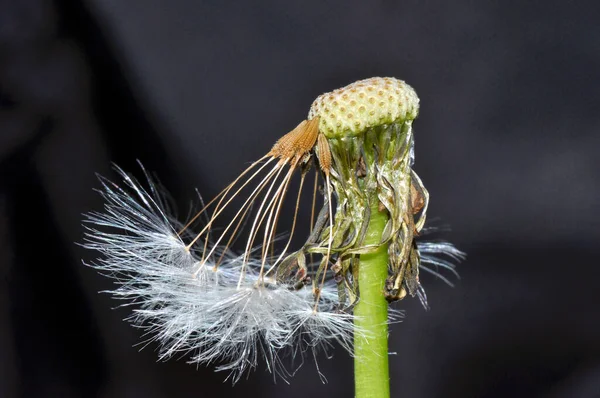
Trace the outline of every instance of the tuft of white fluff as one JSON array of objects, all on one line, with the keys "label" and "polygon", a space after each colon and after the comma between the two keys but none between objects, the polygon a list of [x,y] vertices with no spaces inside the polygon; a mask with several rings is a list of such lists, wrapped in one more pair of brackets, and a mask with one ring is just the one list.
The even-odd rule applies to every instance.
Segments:
[{"label": "tuft of white fluff", "polygon": [[456,270],[456,263],[461,261],[466,257],[465,253],[456,248],[455,246],[448,242],[442,241],[436,242],[434,241],[417,242],[417,246],[421,257],[420,267],[419,268],[439,278],[453,288],[454,284],[438,270],[441,268],[446,270],[453,274],[456,278],[459,278],[459,274]]},{"label": "tuft of white fluff", "polygon": [[218,267],[214,267],[215,261],[211,258],[201,266],[201,254],[188,249],[184,240],[178,233],[182,225],[171,217],[165,197],[157,185],[147,176],[149,189],[145,189],[133,178],[120,169],[116,168],[122,180],[120,185],[99,176],[103,188],[99,191],[105,200],[104,211],[87,214],[84,224],[86,229],[84,247],[98,251],[101,256],[89,265],[115,280],[117,286],[110,292],[115,298],[127,301],[124,305],[136,304],[128,320],[146,331],[146,343],[159,342],[159,359],[167,359],[173,356],[191,354],[190,362],[201,364],[217,364],[216,370],[229,371],[231,380],[235,383],[248,370],[257,367],[261,358],[265,359],[269,371],[284,378],[291,374],[283,363],[283,359],[327,349],[336,341],[351,352],[353,333],[362,333],[353,329],[353,315],[337,309],[337,289],[334,283],[328,282],[323,286],[317,311],[312,290],[309,286],[297,290],[265,278],[259,279],[260,261],[249,261],[242,270],[243,256],[217,250],[211,255],[216,259],[224,255]]}]

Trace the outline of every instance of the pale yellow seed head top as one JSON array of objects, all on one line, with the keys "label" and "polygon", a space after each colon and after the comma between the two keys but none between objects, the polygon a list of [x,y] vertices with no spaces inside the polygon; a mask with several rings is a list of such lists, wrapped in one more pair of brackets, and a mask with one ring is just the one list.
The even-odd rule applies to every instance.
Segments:
[{"label": "pale yellow seed head top", "polygon": [[355,136],[372,127],[415,119],[418,115],[419,105],[419,99],[414,89],[403,81],[389,77],[375,77],[358,81],[339,89],[320,95],[312,104],[307,119],[320,118],[319,131],[329,138],[339,138],[347,136]]}]

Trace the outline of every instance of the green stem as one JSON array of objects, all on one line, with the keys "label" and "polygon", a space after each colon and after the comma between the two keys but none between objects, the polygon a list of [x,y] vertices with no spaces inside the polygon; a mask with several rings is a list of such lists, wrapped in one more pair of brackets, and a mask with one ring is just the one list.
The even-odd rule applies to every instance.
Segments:
[{"label": "green stem", "polygon": [[[356,316],[355,328],[364,330],[369,337],[361,337],[356,335],[354,340],[355,392],[355,398],[390,398],[388,359],[388,329],[387,325],[388,311],[388,304],[383,293],[385,281],[388,273],[388,260],[387,245],[382,245],[378,251],[360,256],[359,274],[358,278],[360,299],[354,310]],[[387,212],[380,212],[376,204],[371,210],[371,216],[364,243],[365,245],[379,244],[385,226],[388,220]],[[378,204],[378,200],[373,201]]]}]

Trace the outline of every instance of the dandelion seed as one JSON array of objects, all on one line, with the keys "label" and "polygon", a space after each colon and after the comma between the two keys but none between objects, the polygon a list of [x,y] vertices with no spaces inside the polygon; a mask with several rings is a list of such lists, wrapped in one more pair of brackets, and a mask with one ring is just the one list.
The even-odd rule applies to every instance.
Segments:
[{"label": "dandelion seed", "polygon": [[[306,120],[277,141],[265,156],[255,161],[185,224],[174,219],[161,188],[146,174],[147,189],[119,168],[120,186],[100,177],[105,210],[87,215],[85,247],[98,251],[101,256],[91,265],[117,282],[113,296],[136,305],[129,320],[146,331],[146,343],[159,342],[161,359],[190,354],[190,363],[216,364],[216,369],[228,372],[233,383],[264,359],[268,370],[284,378],[293,374],[283,359],[301,360],[308,351],[313,357],[337,343],[352,354],[356,338],[370,339],[372,331],[361,327],[354,309],[365,293],[361,288],[361,259],[385,246],[389,261],[379,293],[390,302],[417,295],[426,307],[427,301],[419,279],[419,267],[451,283],[438,269],[455,273],[453,263],[464,255],[448,243],[415,242],[425,223],[429,194],[412,167],[414,160],[412,123],[418,112],[418,97],[409,85],[393,78],[371,78],[317,97]],[[310,230],[299,231],[298,215],[311,169],[316,174],[312,186]],[[284,201],[292,196],[294,205],[290,230],[284,239],[277,232]],[[382,234],[374,240],[366,238],[374,211],[386,213],[387,221]],[[380,321],[386,325],[400,316],[393,310]],[[308,236],[302,246],[292,248],[293,237]],[[241,238],[243,251],[237,255],[232,246]]]}]

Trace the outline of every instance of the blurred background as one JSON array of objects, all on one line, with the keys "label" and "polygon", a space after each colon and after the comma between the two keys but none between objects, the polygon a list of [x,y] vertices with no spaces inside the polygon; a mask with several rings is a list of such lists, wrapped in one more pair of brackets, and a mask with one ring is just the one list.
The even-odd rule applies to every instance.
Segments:
[{"label": "blurred background", "polygon": [[262,156],[276,140],[305,118],[312,100],[320,94],[370,76],[392,76],[408,81],[421,97],[421,112],[416,124],[416,169],[431,194],[430,216],[453,230],[443,235],[469,254],[459,268],[461,278],[453,289],[434,277],[422,277],[432,310],[424,311],[417,300],[404,300],[395,306],[406,311],[405,321],[392,327],[390,361],[393,397],[600,397],[600,255],[600,27],[596,2],[532,1],[273,1],[129,0],[0,0],[0,397],[352,397],[352,360],[340,349],[319,364],[329,382],[322,385],[310,360],[287,386],[261,369],[233,387],[210,368],[189,366],[183,360],[157,363],[153,345],[138,353],[141,332],[121,321],[129,312],[100,291],[111,288],[111,282],[80,263],[94,257],[73,243],[82,241],[81,213],[101,209],[96,173],[111,176],[111,161],[139,175],[136,158],[156,174],[185,210],[196,188],[209,199],[252,160]]}]

